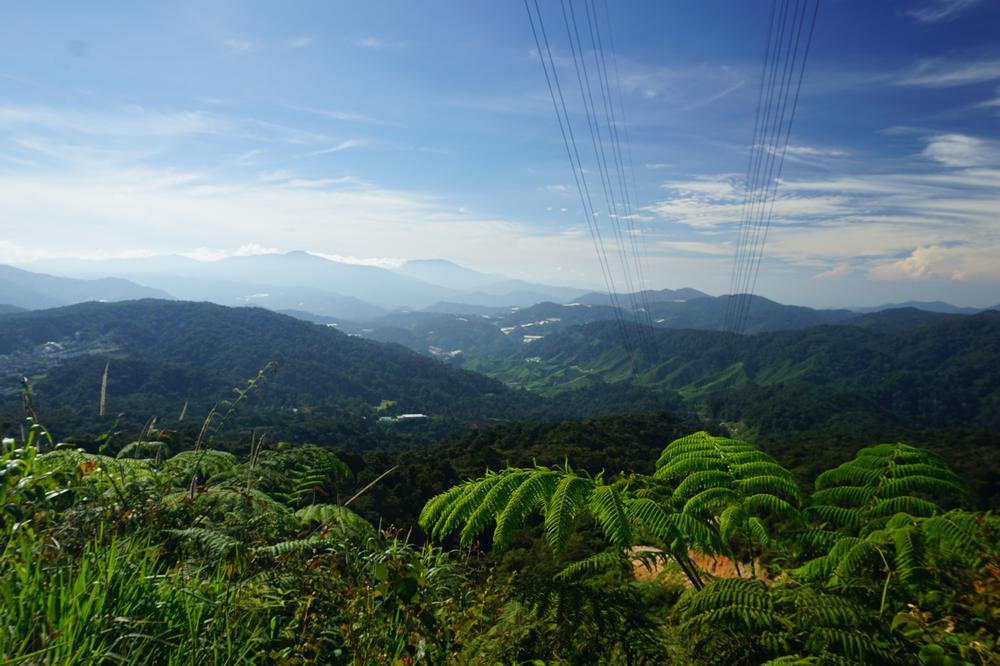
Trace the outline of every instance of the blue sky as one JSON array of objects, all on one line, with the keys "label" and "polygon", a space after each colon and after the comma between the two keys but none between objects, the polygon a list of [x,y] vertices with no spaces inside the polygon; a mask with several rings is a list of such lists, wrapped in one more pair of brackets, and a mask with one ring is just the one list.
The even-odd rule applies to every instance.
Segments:
[{"label": "blue sky", "polygon": [[[557,283],[599,286],[603,282],[521,2],[177,2],[7,3],[0,33],[0,261],[19,263],[57,256],[108,257],[174,252],[205,258],[264,251],[302,249],[333,257],[390,266],[405,259],[441,257],[482,270]],[[1000,300],[1000,3],[984,0],[849,1],[823,0],[757,291],[782,301],[826,305],[866,304],[919,297],[986,306]],[[652,288],[692,286],[720,294],[728,288],[770,5],[764,2],[621,2],[609,5],[640,209],[635,220],[649,254],[646,275]],[[569,82],[573,71],[558,3],[540,2],[560,73]],[[584,128],[579,93],[567,85],[572,122]]]}]

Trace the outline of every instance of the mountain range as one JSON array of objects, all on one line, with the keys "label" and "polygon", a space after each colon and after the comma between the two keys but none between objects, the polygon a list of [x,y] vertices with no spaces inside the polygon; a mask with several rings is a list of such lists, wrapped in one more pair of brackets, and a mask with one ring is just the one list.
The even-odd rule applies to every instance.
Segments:
[{"label": "mountain range", "polygon": [[[0,314],[0,370],[9,393],[16,392],[18,376],[38,377],[38,395],[64,408],[80,401],[93,407],[104,364],[111,360],[109,399],[131,413],[177,411],[185,401],[205,411],[232,386],[238,386],[270,360],[281,368],[265,402],[272,408],[363,418],[391,404],[390,412],[426,412],[454,419],[520,418],[539,411],[544,400],[521,389],[566,400],[567,393],[584,388],[597,404],[612,394],[634,402],[637,395],[611,391],[610,386],[633,386],[654,392],[661,403],[683,401],[693,410],[730,420],[766,421],[759,409],[787,412],[805,399],[815,404],[801,410],[805,421],[816,421],[816,404],[846,401],[827,415],[854,412],[927,427],[977,427],[1000,431],[1000,311],[967,316],[902,309],[859,315],[845,323],[818,325],[739,336],[708,330],[643,328],[642,343],[629,349],[615,320],[588,321],[602,306],[544,304],[508,313],[501,329],[492,318],[401,312],[386,319],[399,325],[369,331],[379,342],[341,331],[328,323],[311,323],[262,309],[162,300],[143,300],[120,303],[88,303],[53,309]],[[415,347],[437,341],[435,357],[474,371],[458,370],[392,343]],[[520,321],[547,332],[536,337],[508,329]],[[530,320],[565,311],[579,318],[540,323]],[[452,355],[453,345],[462,345],[467,351]],[[582,405],[583,414],[597,407]]]},{"label": "mountain range", "polygon": [[48,308],[88,301],[116,301],[145,298],[170,298],[166,292],[137,284],[121,278],[74,279],[31,272],[5,265],[0,265],[0,305],[28,309]]},{"label": "mountain range", "polygon": [[[552,396],[584,386],[624,382],[678,393],[692,408],[725,420],[748,420],[763,428],[776,419],[786,431],[796,422],[814,427],[830,419],[856,418],[923,428],[979,428],[1000,432],[1000,312],[985,312],[970,316],[951,316],[928,312],[913,320],[913,309],[864,315],[866,325],[824,325],[743,337],[708,331],[649,329],[649,342],[630,355],[614,322],[597,322],[559,332],[524,347],[515,354],[493,354],[467,360],[465,366],[517,386]],[[889,320],[889,324],[873,325],[879,319]]]},{"label": "mountain range", "polygon": [[[100,260],[65,259],[40,261],[21,268],[0,265],[0,304],[37,309],[93,300],[108,301],[153,298],[206,301],[229,306],[255,305],[277,311],[293,312],[306,319],[320,319],[360,329],[410,328],[415,324],[394,316],[401,312],[427,311],[442,314],[508,319],[515,308],[570,306],[590,308],[584,316],[564,310],[548,315],[573,324],[615,317],[609,294],[529,282],[477,271],[441,259],[413,260],[394,268],[347,263],[300,251],[231,257],[215,261],[201,261],[176,255]],[[663,327],[715,330],[723,328],[729,296],[715,297],[692,288],[652,290],[615,296],[625,319],[639,319]],[[972,314],[980,310],[936,302],[911,302],[873,307],[832,310],[783,305],[761,297],[753,297],[747,332],[756,332],[844,322],[858,314],[906,307],[951,314]],[[426,353],[431,344],[413,342],[413,346]],[[386,331],[374,337],[399,336],[398,332]],[[518,328],[531,321],[513,321]]]},{"label": "mountain range", "polygon": [[[399,308],[421,309],[444,301],[491,307],[526,306],[544,300],[566,301],[587,291],[532,283],[477,272],[443,260],[407,262],[395,270],[374,266],[340,262],[301,251],[290,252],[231,257],[214,261],[200,261],[176,255],[129,259],[91,260],[65,259],[34,262],[30,269],[47,271],[69,278],[91,278],[110,275],[158,290],[160,294],[184,300],[205,300],[225,305],[253,304],[275,310],[296,309],[316,314],[365,321]],[[6,292],[0,289],[0,302],[6,302]]]},{"label": "mountain range", "polygon": [[142,299],[121,303],[86,303],[60,308],[0,315],[0,381],[5,393],[0,414],[15,422],[20,411],[17,395],[20,375],[34,378],[38,412],[46,414],[46,423],[66,427],[98,427],[109,422],[97,418],[99,389],[104,368],[108,364],[107,402],[109,413],[125,413],[130,422],[141,423],[154,414],[163,422],[173,422],[183,410],[202,418],[219,399],[232,398],[232,387],[243,387],[266,363],[275,362],[277,371],[248,403],[268,411],[279,423],[289,419],[305,421],[314,417],[354,422],[369,421],[377,414],[424,413],[443,420],[466,421],[523,417],[534,413],[538,400],[479,374],[452,368],[398,346],[387,345],[344,334],[331,327],[309,323],[260,308],[229,308],[212,304]]}]

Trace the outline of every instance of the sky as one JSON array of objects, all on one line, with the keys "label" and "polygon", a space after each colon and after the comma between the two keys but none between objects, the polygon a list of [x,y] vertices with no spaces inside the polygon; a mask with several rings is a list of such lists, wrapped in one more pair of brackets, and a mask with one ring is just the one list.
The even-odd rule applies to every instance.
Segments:
[{"label": "sky", "polygon": [[[409,259],[444,258],[475,269],[555,284],[602,287],[602,275],[523,3],[511,1],[245,2],[173,0],[169,2],[5,3],[0,24],[0,263],[24,264],[54,257],[98,258],[178,253],[202,259],[300,249],[341,260],[391,267]],[[830,306],[941,299],[960,305],[989,306],[1000,300],[1000,4],[990,0],[822,0],[756,291],[783,302]],[[615,124],[627,138],[636,208],[630,221],[645,257],[645,285],[725,293],[730,286],[771,3],[757,0],[650,2],[624,0],[607,4],[622,111]],[[540,0],[558,74],[564,83],[571,124],[582,138],[587,126],[558,1]],[[599,201],[592,212],[616,256],[611,215]],[[585,158],[582,176],[598,191],[597,176]]]}]

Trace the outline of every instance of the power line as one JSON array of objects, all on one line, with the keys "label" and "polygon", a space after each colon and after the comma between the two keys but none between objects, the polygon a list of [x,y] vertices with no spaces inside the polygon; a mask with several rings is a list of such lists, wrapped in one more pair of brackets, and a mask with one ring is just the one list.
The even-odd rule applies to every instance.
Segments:
[{"label": "power line", "polygon": [[741,308],[743,295],[741,291],[745,281],[746,270],[749,264],[749,253],[751,245],[755,209],[762,192],[761,188],[763,168],[766,157],[765,147],[769,144],[769,135],[772,125],[772,112],[776,110],[774,105],[776,84],[782,52],[782,45],[787,16],[788,0],[782,0],[782,9],[775,14],[772,4],[772,17],[777,17],[776,31],[769,30],[769,37],[774,37],[769,42],[762,75],[762,81],[766,90],[759,134],[751,147],[752,163],[748,180],[735,268],[736,280],[730,301],[732,305],[728,327],[735,332],[738,313]]},{"label": "power line", "polygon": [[[629,127],[626,115],[616,48],[610,15],[609,3],[605,0],[604,9],[615,77],[617,95],[622,121],[622,129],[625,136],[625,142],[628,163],[632,186],[629,219],[634,224],[636,217],[633,211],[639,209],[638,202],[639,198],[638,183],[636,176]],[[641,249],[639,264],[641,292],[648,325],[652,328],[654,324],[651,302],[645,275],[644,265],[648,264],[649,254],[647,238],[645,233],[635,233],[632,238],[638,238],[638,243]]]},{"label": "power line", "polygon": [[764,74],[767,70],[771,47],[771,38],[774,28],[776,2],[772,2],[768,27],[768,31],[763,55],[762,74],[760,78],[754,124],[753,137],[747,163],[741,218],[740,234],[731,274],[730,286],[724,325],[725,330],[730,330],[734,308],[740,263],[740,256],[744,248],[743,236],[745,232],[746,225],[742,224],[747,215],[749,197],[751,190],[751,175],[757,154],[757,147],[761,140],[761,112],[765,86],[765,78]]},{"label": "power line", "polygon": [[[807,7],[805,3],[798,5],[802,11],[793,13],[792,23],[796,25],[794,47],[789,39],[789,56],[782,78],[782,96],[780,102],[779,122],[775,126],[774,141],[768,145],[768,169],[764,183],[765,191],[758,210],[749,258],[750,262],[746,275],[745,296],[741,311],[737,313],[737,330],[744,330],[748,321],[752,296],[755,289],[767,234],[773,214],[777,191],[805,68],[805,64],[818,10],[818,1],[814,6],[813,18],[805,47],[800,56],[799,51]],[[791,111],[786,114],[791,86],[798,60],[799,75]]]},{"label": "power line", "polygon": [[[576,14],[570,1],[568,14],[566,0],[561,0],[562,17],[573,58],[574,67],[583,103],[598,172],[601,183],[611,227],[617,246],[620,264],[625,282],[626,294],[635,313],[634,288],[624,253],[625,246],[618,221],[619,215],[618,204],[608,167],[608,162],[603,134],[602,134],[588,68],[583,51],[583,44],[578,27]],[[641,330],[631,317],[636,338],[642,337]],[[600,224],[595,217],[595,224]],[[598,75],[600,79],[599,66]]]},{"label": "power line", "polygon": [[[615,317],[621,333],[623,343],[634,363],[634,357],[630,341],[618,302],[613,278],[607,260],[607,255],[601,235],[595,219],[592,201],[566,105],[542,16],[537,0],[533,0],[538,22],[538,29],[528,1],[524,0],[524,4],[552,102],[583,210],[594,246]],[[538,39],[541,31],[542,40]],[[543,52],[542,45],[543,41],[545,47]]]},{"label": "power line", "polygon": [[[797,109],[806,63],[814,34],[819,5],[817,0],[814,9],[800,67],[799,74],[788,124],[786,130],[774,183],[775,191],[779,183],[783,169],[783,165],[789,141],[792,123]],[[772,218],[775,197],[772,196],[766,219],[764,223],[755,265],[753,269],[753,279],[750,286],[751,295],[756,289],[763,249],[765,243]],[[749,313],[749,305],[744,316],[744,320],[741,326],[745,328]]]},{"label": "power line", "polygon": [[[621,147],[621,140],[618,130],[618,119],[615,113],[614,97],[611,93],[611,83],[607,65],[607,60],[594,0],[587,0],[588,21],[591,25],[591,40],[595,50],[595,55],[599,55],[599,75],[601,75],[602,93],[609,124],[614,158],[626,228],[622,235],[630,241],[631,249],[623,247],[623,252],[629,252],[632,261],[631,267],[639,287],[633,303],[637,319],[644,319],[644,323],[651,326],[647,295],[644,289],[645,280],[638,248],[637,236],[633,221],[633,210]],[[620,78],[618,78],[618,100],[621,102]],[[624,105],[620,104],[620,109],[624,123]],[[610,17],[607,18],[610,45]],[[604,10],[607,17],[607,2]],[[620,229],[622,222],[620,218],[618,222]]]},{"label": "power line", "polygon": [[[725,328],[735,335],[745,331],[758,277],[768,230],[773,216],[777,190],[803,80],[805,67],[815,28],[819,0],[815,0],[804,48],[800,50],[805,19],[808,13],[808,2],[796,3],[789,17],[789,0],[783,0],[775,36],[776,7],[773,3],[755,121],[754,142],[751,149],[741,225],[731,281],[731,294],[727,307]],[[798,74],[790,110],[789,103],[796,67]],[[785,29],[787,24],[788,28],[786,43]]]},{"label": "power line", "polygon": [[[765,155],[765,165],[760,183],[761,193],[751,211],[751,230],[747,260],[739,305],[736,315],[737,330],[742,330],[746,315],[751,302],[750,285],[754,267],[758,253],[764,248],[760,243],[765,214],[769,205],[773,205],[773,197],[776,192],[774,174],[778,151],[777,144],[782,133],[785,120],[789,89],[800,37],[805,5],[796,3],[791,18],[788,39],[787,51],[781,71],[781,80],[778,86],[776,109],[771,137],[762,148]],[[798,20],[798,31],[792,30]],[[800,15],[799,8],[803,10]]]}]

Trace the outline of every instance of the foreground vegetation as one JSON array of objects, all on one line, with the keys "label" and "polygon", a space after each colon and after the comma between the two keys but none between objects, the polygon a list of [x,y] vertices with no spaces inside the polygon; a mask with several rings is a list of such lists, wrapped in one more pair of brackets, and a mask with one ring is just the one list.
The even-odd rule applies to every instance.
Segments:
[{"label": "foreground vegetation", "polygon": [[[356,487],[348,467],[326,448],[255,442],[243,457],[201,446],[172,456],[149,432],[110,457],[54,443],[44,428],[30,420],[17,439],[4,440],[0,461],[0,661],[37,664],[354,663],[604,664],[608,663],[995,664],[1000,586],[997,552],[998,520],[990,513],[968,511],[964,485],[935,454],[899,443],[863,449],[853,461],[821,474],[807,494],[787,470],[751,445],[698,432],[666,445],[651,474],[624,472],[609,478],[567,466],[504,467],[455,486],[427,502],[419,521],[432,540],[447,540],[444,547],[421,542],[422,534],[366,521],[351,510],[357,498],[377,490]],[[492,551],[480,552],[483,537]]]}]

